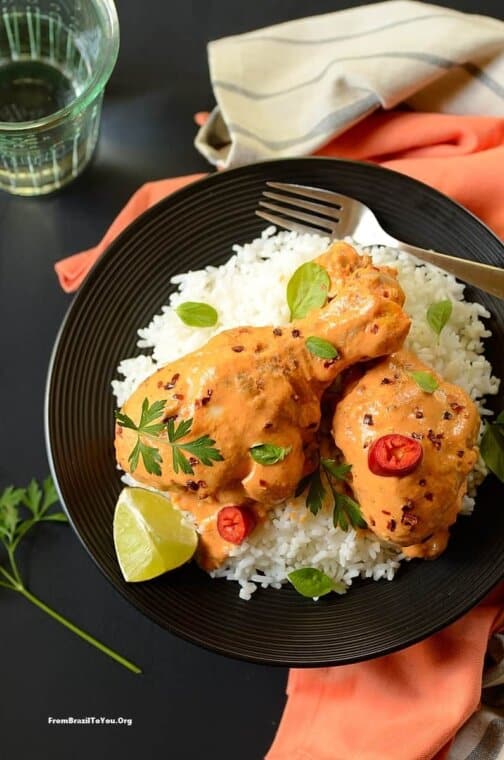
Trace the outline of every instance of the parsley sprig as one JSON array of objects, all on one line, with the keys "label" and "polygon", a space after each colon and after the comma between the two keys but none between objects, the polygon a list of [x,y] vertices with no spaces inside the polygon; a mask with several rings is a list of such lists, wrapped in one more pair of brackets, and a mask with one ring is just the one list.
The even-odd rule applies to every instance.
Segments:
[{"label": "parsley sprig", "polygon": [[319,512],[328,496],[328,490],[332,497],[333,505],[333,521],[334,527],[339,527],[346,532],[349,527],[358,528],[366,528],[367,524],[363,518],[359,504],[346,494],[336,491],[332,480],[345,481],[347,476],[351,469],[351,464],[338,464],[334,459],[321,458],[319,468],[300,481],[295,495],[299,497],[307,488],[306,504],[311,513],[315,516]]},{"label": "parsley sprig", "polygon": [[67,516],[63,512],[50,509],[59,500],[52,480],[49,476],[43,483],[42,490],[35,480],[31,481],[27,488],[17,488],[10,486],[4,489],[0,496],[0,544],[7,555],[7,566],[0,564],[0,587],[19,593],[27,600],[84,640],[136,674],[142,673],[138,667],[109,648],[65,618],[29,591],[24,582],[18,567],[15,555],[20,542],[32,528],[44,522],[68,523]]},{"label": "parsley sprig", "polygon": [[182,442],[180,440],[190,434],[194,419],[182,420],[176,428],[174,418],[170,417],[166,422],[155,422],[163,416],[166,400],[159,400],[150,405],[148,399],[144,398],[141,409],[141,414],[138,426],[128,415],[116,411],[116,420],[120,426],[137,432],[137,439],[135,445],[128,458],[132,474],[136,470],[141,456],[146,470],[150,474],[161,475],[162,458],[158,448],[147,444],[142,440],[141,436],[156,438],[166,429],[168,442],[172,449],[172,462],[174,473],[181,471],[185,474],[194,474],[193,466],[183,452],[185,451],[204,465],[212,466],[214,461],[223,461],[223,457],[218,449],[214,447],[215,441],[206,434],[192,441]]}]

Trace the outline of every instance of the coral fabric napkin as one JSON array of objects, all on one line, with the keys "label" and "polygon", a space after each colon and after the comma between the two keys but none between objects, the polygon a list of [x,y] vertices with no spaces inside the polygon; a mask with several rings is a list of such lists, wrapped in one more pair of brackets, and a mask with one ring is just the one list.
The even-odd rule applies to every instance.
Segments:
[{"label": "coral fabric napkin", "polygon": [[[421,180],[440,190],[459,202],[486,222],[498,234],[504,238],[504,201],[502,196],[504,169],[504,118],[398,112],[377,112],[320,150],[318,155],[322,155],[372,161]],[[115,237],[138,215],[169,194],[204,175],[198,174],[148,183],[138,190],[118,216],[97,246],[58,262],[55,267],[62,288],[69,293],[76,290],[96,260]]]},{"label": "coral fabric napkin", "polygon": [[296,20],[211,42],[208,47],[210,75],[217,105],[196,139],[196,146],[210,162],[224,169],[262,159],[311,154],[380,107],[390,109],[403,102],[416,111],[497,116],[504,114],[504,23],[498,20],[412,0],[393,0]]}]

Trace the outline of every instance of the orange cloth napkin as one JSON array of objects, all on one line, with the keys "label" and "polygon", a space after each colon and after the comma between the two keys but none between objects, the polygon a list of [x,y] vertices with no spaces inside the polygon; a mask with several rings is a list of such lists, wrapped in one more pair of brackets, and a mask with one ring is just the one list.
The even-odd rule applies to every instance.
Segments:
[{"label": "orange cloth napkin", "polygon": [[[368,662],[334,668],[291,670],[288,683],[288,702],[276,738],[266,760],[421,760],[446,758],[450,741],[458,729],[478,706],[485,649],[490,633],[502,625],[504,593],[502,589],[456,623],[427,640],[400,652]],[[378,112],[327,145],[318,155],[373,161],[421,180],[447,194],[481,218],[499,235],[504,237],[504,200],[502,196],[502,178],[504,174],[504,119],[403,112]],[[203,175],[191,175],[146,184],[133,196],[96,247],[57,262],[56,271],[61,285],[68,293],[76,290],[91,267],[112,240],[139,214],[166,196]]]},{"label": "orange cloth napkin", "polygon": [[[330,143],[316,155],[372,161],[421,180],[447,194],[481,218],[500,236],[504,237],[504,202],[502,198],[504,169],[504,120],[493,117],[482,117],[400,112],[377,112]],[[160,200],[181,187],[204,176],[197,174],[145,184],[135,193],[97,246],[58,262],[55,267],[62,288],[69,293],[76,290],[93,264],[109,244],[135,217]],[[197,120],[200,124],[205,116],[198,114]]]}]

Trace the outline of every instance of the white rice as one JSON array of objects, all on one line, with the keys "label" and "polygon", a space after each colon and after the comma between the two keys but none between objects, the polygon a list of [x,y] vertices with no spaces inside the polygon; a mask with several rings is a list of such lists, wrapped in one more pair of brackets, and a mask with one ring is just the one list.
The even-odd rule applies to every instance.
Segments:
[{"label": "white rice", "polygon": [[[139,330],[138,347],[147,352],[121,362],[117,372],[123,379],[112,381],[113,391],[120,407],[143,380],[161,366],[197,349],[222,330],[242,325],[287,324],[289,313],[285,296],[287,282],[296,268],[325,250],[330,243],[326,237],[285,232],[275,233],[275,228],[269,226],[259,238],[243,246],[233,246],[234,254],[224,265],[178,275],[171,280],[179,288],[148,326]],[[397,549],[384,546],[374,536],[333,528],[330,512],[323,510],[314,518],[304,506],[300,498],[288,501],[271,512],[271,519],[256,529],[247,541],[232,549],[228,561],[212,575],[239,582],[241,599],[249,599],[258,586],[280,588],[291,571],[300,567],[316,567],[335,580],[350,585],[355,577],[392,579],[403,557]],[[374,248],[367,251],[377,265],[392,265],[398,270],[398,279],[406,295],[405,311],[412,317],[412,326],[405,345],[448,380],[462,387],[476,403],[482,416],[489,413],[484,407],[484,396],[497,393],[499,384],[483,354],[483,339],[491,335],[480,318],[491,316],[483,306],[463,300],[464,286],[447,273],[394,249]],[[212,328],[191,328],[183,324],[173,309],[183,301],[197,301],[212,304],[220,314],[218,324]],[[426,322],[426,311],[430,303],[449,298],[453,303],[453,314],[438,339]],[[470,495],[465,498],[462,512],[470,513],[473,507],[475,486],[487,473],[481,460],[470,479]]]}]

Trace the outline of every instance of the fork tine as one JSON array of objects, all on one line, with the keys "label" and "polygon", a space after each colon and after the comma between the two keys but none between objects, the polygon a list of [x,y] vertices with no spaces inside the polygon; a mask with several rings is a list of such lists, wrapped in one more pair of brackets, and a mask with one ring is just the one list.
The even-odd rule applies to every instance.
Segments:
[{"label": "fork tine", "polygon": [[304,234],[304,233],[313,234],[323,234],[321,230],[305,225],[265,212],[256,209],[255,214],[262,219],[281,228],[289,229],[288,230]]},{"label": "fork tine", "polygon": [[334,223],[327,219],[284,207],[276,204],[259,201],[259,205],[269,210],[281,213],[281,214],[309,224],[326,230],[332,232],[334,227]]},{"label": "fork tine", "polygon": [[300,185],[269,181],[265,183],[273,189],[286,191],[298,196],[324,201],[329,204],[335,206],[340,207],[352,200],[343,195],[327,190]]},{"label": "fork tine", "polygon": [[308,210],[320,214],[331,217],[337,221],[339,221],[339,211],[333,207],[327,205],[310,202],[295,197],[264,191],[263,196],[269,199],[275,200]]}]

